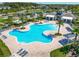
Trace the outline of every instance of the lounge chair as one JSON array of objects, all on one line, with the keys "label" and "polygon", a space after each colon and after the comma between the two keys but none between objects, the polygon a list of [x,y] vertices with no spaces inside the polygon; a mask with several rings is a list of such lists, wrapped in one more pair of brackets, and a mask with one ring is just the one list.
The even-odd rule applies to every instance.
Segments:
[{"label": "lounge chair", "polygon": [[23,57],[28,53],[25,49],[23,52],[19,54],[22,58]]},{"label": "lounge chair", "polygon": [[22,56],[23,57],[29,52],[25,52]]},{"label": "lounge chair", "polygon": [[25,51],[24,50],[20,53],[19,52],[20,57]]},{"label": "lounge chair", "polygon": [[2,38],[6,39],[8,38],[4,35],[2,35]]},{"label": "lounge chair", "polygon": [[68,38],[76,37],[75,36],[75,34],[71,33],[66,34],[62,35]]},{"label": "lounge chair", "polygon": [[71,40],[67,39],[63,39],[58,42],[62,44],[62,45],[66,45],[72,42]]},{"label": "lounge chair", "polygon": [[68,32],[72,32],[72,29],[68,27],[66,27],[66,28]]},{"label": "lounge chair", "polygon": [[22,47],[17,53],[17,54],[21,52],[23,49]]},{"label": "lounge chair", "polygon": [[28,52],[22,48],[16,53],[20,56],[23,57],[28,53]]}]

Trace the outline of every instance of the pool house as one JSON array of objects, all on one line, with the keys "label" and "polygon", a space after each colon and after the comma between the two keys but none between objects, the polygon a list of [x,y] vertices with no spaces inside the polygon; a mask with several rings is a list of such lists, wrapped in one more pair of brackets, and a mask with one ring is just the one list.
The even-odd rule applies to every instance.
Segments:
[{"label": "pool house", "polygon": [[52,14],[48,14],[44,17],[46,17],[46,20],[59,20],[58,17],[59,16],[62,18],[60,19],[65,21],[63,22],[70,23],[75,19],[77,18],[71,13],[69,12],[64,13],[66,12],[62,13]]},{"label": "pool house", "polygon": [[46,15],[45,14],[46,20],[56,20],[56,12],[52,12],[54,13],[50,13]]},{"label": "pool house", "polygon": [[62,17],[60,18],[63,20],[68,23],[70,23],[75,19],[77,18],[71,13],[64,13]]},{"label": "pool house", "polygon": [[46,20],[55,20],[55,15],[46,15]]}]

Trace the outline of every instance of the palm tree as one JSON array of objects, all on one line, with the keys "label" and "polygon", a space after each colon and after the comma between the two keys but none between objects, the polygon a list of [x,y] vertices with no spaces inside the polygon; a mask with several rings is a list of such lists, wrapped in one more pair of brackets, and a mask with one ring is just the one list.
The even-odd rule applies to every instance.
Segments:
[{"label": "palm tree", "polygon": [[24,22],[24,18],[22,17],[18,20],[22,21],[22,24]]},{"label": "palm tree", "polygon": [[58,33],[55,34],[57,35],[61,35],[60,32],[61,25],[65,24],[64,23],[62,19],[61,21],[61,15],[62,17],[61,13],[62,15],[62,10],[57,10],[57,14],[56,15],[58,16],[56,16],[58,23],[57,22],[58,26]]},{"label": "palm tree", "polygon": [[77,38],[79,34],[79,29],[78,28],[74,28],[74,30],[72,31],[75,35],[76,33],[75,37],[75,41],[77,41]]},{"label": "palm tree", "polygon": [[76,33],[75,38],[76,41],[79,33],[79,28],[78,30],[79,24],[79,19],[76,19],[76,21],[74,21],[73,26],[74,29],[72,31],[75,35]]},{"label": "palm tree", "polygon": [[58,33],[55,33],[59,35],[60,35],[60,31],[61,25],[64,25],[64,22],[62,20],[58,20],[58,24],[57,22],[58,26]]},{"label": "palm tree", "polygon": [[74,21],[73,19],[73,25],[75,26],[79,26],[79,19],[75,19]]},{"label": "palm tree", "polygon": [[[79,47],[78,48],[79,42],[77,38],[79,34],[79,30],[77,26],[77,24],[79,24],[77,20],[79,19],[75,20],[77,21],[74,21],[72,33],[76,34],[75,35],[74,41],[73,44],[70,45],[69,52],[71,52],[71,50],[72,52],[71,56],[73,56],[74,52],[75,50],[75,57],[76,56],[78,56],[78,51],[77,50]],[[73,52],[72,50],[73,50],[74,50]]]},{"label": "palm tree", "polygon": [[[72,31],[72,33],[76,34],[74,40],[75,38],[74,44],[71,44],[70,49],[69,47],[69,52],[72,52],[71,55],[72,57],[73,55],[74,53],[74,56],[78,56],[78,52],[77,54],[78,51],[77,50],[79,47],[78,48],[79,43],[77,39],[77,38],[79,34],[79,29],[78,28],[74,28]],[[72,51],[72,50],[73,50],[74,51]]]}]

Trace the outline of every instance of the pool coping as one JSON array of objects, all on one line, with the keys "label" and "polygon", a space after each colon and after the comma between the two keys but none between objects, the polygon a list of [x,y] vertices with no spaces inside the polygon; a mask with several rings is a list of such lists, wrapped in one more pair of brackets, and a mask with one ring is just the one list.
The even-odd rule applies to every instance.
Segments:
[{"label": "pool coping", "polygon": [[[39,43],[46,44],[51,44],[53,41],[46,43],[40,41],[36,41],[28,43],[24,42],[19,42],[16,36],[11,35],[8,33],[14,29],[10,29],[12,30],[9,30],[7,34],[9,35],[7,36],[10,36],[14,38],[15,38],[16,42],[19,44],[23,44],[23,45],[27,44],[27,45],[35,43]],[[29,31],[30,30],[30,26],[36,23],[31,23],[27,25],[25,25],[29,27],[29,30],[26,31]],[[45,23],[43,24],[37,24],[39,25],[50,24],[52,23]],[[45,30],[48,31],[52,31],[50,30]],[[55,25],[57,24],[52,24]],[[45,33],[44,35],[46,36]],[[44,32],[45,32],[45,31],[44,30]],[[52,39],[53,39],[53,38],[52,37]]]}]

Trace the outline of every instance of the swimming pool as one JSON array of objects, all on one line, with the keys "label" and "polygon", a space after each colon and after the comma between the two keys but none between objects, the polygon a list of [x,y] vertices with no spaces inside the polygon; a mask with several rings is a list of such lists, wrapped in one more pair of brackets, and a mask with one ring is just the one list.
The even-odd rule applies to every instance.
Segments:
[{"label": "swimming pool", "polygon": [[47,37],[44,35],[43,34],[44,31],[49,30],[57,30],[57,26],[52,24],[46,24],[40,25],[36,24],[38,25],[34,24],[30,26],[30,30],[29,31],[21,32],[16,29],[13,30],[9,32],[9,34],[16,37],[18,41],[18,42],[23,43],[23,42],[26,43],[37,42],[41,42],[48,43],[52,41],[52,38],[51,37]]}]

